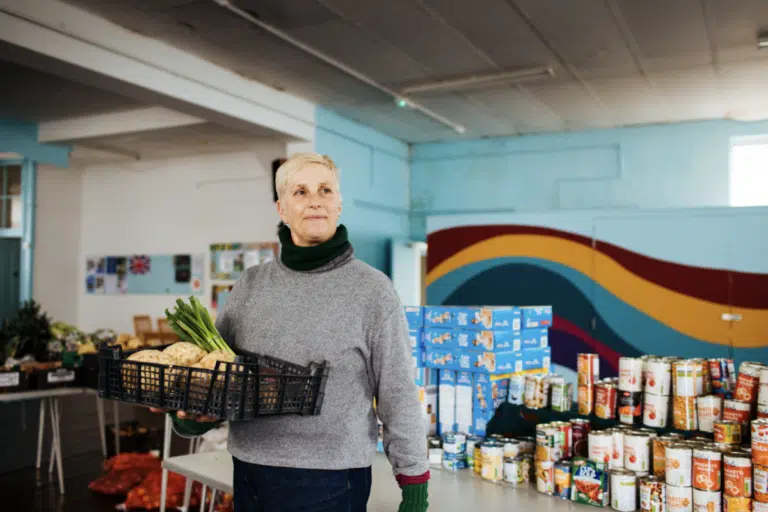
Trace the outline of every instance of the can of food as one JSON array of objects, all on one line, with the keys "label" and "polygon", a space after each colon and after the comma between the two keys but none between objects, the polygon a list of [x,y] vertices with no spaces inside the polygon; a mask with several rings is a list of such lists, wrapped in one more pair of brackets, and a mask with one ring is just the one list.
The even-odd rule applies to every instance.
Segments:
[{"label": "can of food", "polygon": [[678,439],[669,435],[658,437],[652,440],[653,464],[653,473],[655,476],[664,477],[666,470],[666,448],[671,445],[676,443]]},{"label": "can of food", "polygon": [[755,501],[752,502],[752,508],[753,506],[752,512],[768,512],[768,502],[759,502],[755,500]]},{"label": "can of food", "polygon": [[476,474],[481,474],[482,470],[483,460],[482,449],[483,441],[477,441],[475,445],[473,459],[473,469]]},{"label": "can of food", "polygon": [[644,432],[631,431],[624,434],[624,468],[634,472],[646,472],[650,470],[650,436]]},{"label": "can of food", "polygon": [[483,443],[482,448],[482,464],[481,475],[483,479],[493,482],[500,482],[503,477],[503,459],[504,449],[502,444],[494,440],[491,440]]},{"label": "can of food", "polygon": [[673,425],[675,429],[688,431],[697,429],[696,397],[692,396],[673,396]]},{"label": "can of food", "polygon": [[637,507],[637,497],[638,493],[637,482],[637,476],[633,472],[623,469],[614,469],[610,471],[610,498],[611,508],[620,512],[634,512]]},{"label": "can of food", "polygon": [[518,440],[514,439],[503,439],[504,449],[504,458],[513,458],[517,457],[520,453],[520,444]]},{"label": "can of food", "polygon": [[692,483],[692,451],[691,447],[676,443],[666,447],[666,455],[665,477],[667,485],[682,487],[691,487]]},{"label": "can of food", "polygon": [[700,396],[707,393],[706,386],[705,372],[704,368],[707,367],[706,374],[707,378],[709,374],[708,367],[705,360],[696,358],[688,360],[694,364],[695,374],[694,373],[695,380],[695,384],[696,396]]},{"label": "can of food", "polygon": [[526,384],[526,380],[525,375],[517,374],[512,374],[509,379],[508,397],[507,400],[510,404],[521,405],[524,403],[524,399]]},{"label": "can of food", "polygon": [[577,356],[577,360],[578,386],[593,386],[599,379],[599,359],[598,354],[592,353],[579,353]]},{"label": "can of food", "polygon": [[635,429],[635,430],[639,432],[643,432],[649,435],[651,439],[658,437],[658,432],[655,430],[651,428],[645,427],[640,427]]},{"label": "can of food", "polygon": [[607,382],[600,382],[595,384],[595,405],[594,410],[596,417],[604,419],[612,419],[616,417],[617,409],[617,385]]},{"label": "can of food", "polygon": [[648,426],[662,428],[666,427],[667,425],[669,406],[669,395],[657,395],[646,392],[643,407],[643,424]]},{"label": "can of food", "polygon": [[646,393],[657,395],[667,395],[671,394],[671,363],[662,359],[651,359],[645,363],[645,384],[644,389]]},{"label": "can of food", "polygon": [[523,479],[521,471],[521,459],[514,457],[506,457],[504,460],[504,481],[515,485],[519,485],[523,483]]},{"label": "can of food", "polygon": [[624,445],[625,441],[624,438],[626,430],[617,428],[614,428],[609,430],[612,436],[612,444],[613,446],[611,459],[609,465],[609,469],[619,469],[624,468]]},{"label": "can of food", "polygon": [[665,512],[666,502],[666,487],[664,482],[661,478],[654,476],[641,477],[639,482],[640,492],[640,508],[641,512]]},{"label": "can of food", "polygon": [[553,382],[551,385],[551,409],[558,412],[569,412],[572,407],[572,399],[573,389],[571,383],[559,382]]},{"label": "can of food", "polygon": [[642,393],[638,392],[619,390],[618,395],[618,414],[620,422],[629,425],[638,425],[642,424],[642,418],[643,414],[642,407]]},{"label": "can of food", "polygon": [[723,400],[721,396],[715,395],[707,395],[697,397],[697,403],[698,425],[700,431],[712,433],[714,430],[714,423],[722,419],[723,407]]},{"label": "can of food", "polygon": [[768,405],[762,405],[758,404],[757,409],[757,417],[761,419],[768,418]]},{"label": "can of food", "polygon": [[685,439],[685,437],[682,433],[676,432],[671,432],[666,434],[665,433],[666,437],[670,437],[678,440],[681,441]]},{"label": "can of food", "polygon": [[588,435],[591,430],[591,423],[585,419],[577,418],[569,420],[572,426],[573,446],[573,452],[576,457],[588,457]]},{"label": "can of food", "polygon": [[613,438],[612,433],[605,431],[593,431],[588,434],[588,445],[589,459],[595,462],[609,464],[610,462],[613,450]]},{"label": "can of food", "polygon": [[438,466],[442,465],[443,453],[442,442],[440,438],[432,437],[428,439],[428,457],[430,465]]},{"label": "can of food", "polygon": [[753,461],[753,494],[754,502],[768,503],[768,467],[754,464]]},{"label": "can of food", "polygon": [[693,512],[721,512],[722,508],[721,506],[722,496],[720,491],[708,491],[695,488],[693,490]]},{"label": "can of food", "polygon": [[595,386],[584,386],[580,385],[578,388],[578,413],[584,416],[589,415],[593,412],[594,406]]},{"label": "can of food", "polygon": [[747,402],[743,402],[738,400],[733,399],[731,400],[724,400],[723,413],[723,420],[728,421],[732,421],[740,424],[742,439],[746,438],[748,431],[748,425],[751,418],[751,404]]},{"label": "can of food", "polygon": [[557,460],[555,453],[558,448],[556,445],[557,440],[556,436],[558,432],[556,428],[552,427],[550,423],[545,423],[536,425],[536,441],[535,460]]},{"label": "can of food", "polygon": [[752,462],[750,457],[747,453],[733,452],[723,454],[723,491],[726,496],[751,498],[752,494]]},{"label": "can of food", "polygon": [[643,391],[643,369],[644,361],[638,358],[626,357],[620,357],[619,362],[619,379],[618,388],[620,391],[639,392]]},{"label": "can of food", "polygon": [[712,393],[712,386],[711,375],[709,365],[707,359],[697,359],[701,364],[704,382],[704,386],[703,393],[704,395]]},{"label": "can of food", "polygon": [[535,462],[536,487],[538,492],[545,494],[552,495],[554,491],[554,462],[549,460],[543,461],[540,460]]},{"label": "can of food", "polygon": [[573,455],[573,430],[572,425],[568,422],[553,422],[552,426],[558,429],[559,433],[558,444],[560,448],[560,458],[571,458]]},{"label": "can of food", "polygon": [[757,404],[763,406],[768,407],[768,367],[763,367],[765,368],[761,368],[759,375],[759,387],[758,393]]},{"label": "can of food", "polygon": [[696,380],[697,368],[700,373],[700,364],[694,361],[687,360],[677,361],[672,364],[672,372],[673,392],[675,396],[682,397],[692,397],[696,396]]},{"label": "can of food", "polygon": [[555,463],[554,468],[554,487],[553,496],[563,499],[570,500],[571,496],[571,492],[573,472],[573,463],[569,461],[560,461]]},{"label": "can of food", "polygon": [[536,442],[534,438],[526,436],[522,436],[517,439],[519,444],[520,449],[520,453],[524,455],[528,454],[529,455],[533,455],[535,450]]},{"label": "can of food", "polygon": [[752,499],[745,497],[737,497],[725,495],[723,497],[723,512],[752,512]]},{"label": "can of food", "polygon": [[524,402],[525,407],[532,409],[540,409],[539,405],[538,394],[540,385],[543,380],[543,377],[539,375],[525,375]]},{"label": "can of food", "polygon": [[667,512],[692,512],[692,503],[693,499],[692,492],[692,487],[675,486],[668,484],[666,486]]},{"label": "can of food", "polygon": [[762,466],[768,466],[768,419],[756,419],[751,422],[751,443],[753,464]]},{"label": "can of food", "polygon": [[528,454],[517,457],[521,459],[520,464],[522,477],[524,483],[530,483],[534,477],[534,464],[533,455]]},{"label": "can of food", "polygon": [[714,422],[714,443],[732,446],[741,444],[742,435],[741,434],[741,426],[739,423],[732,421],[727,421],[723,420]]},{"label": "can of food", "polygon": [[737,400],[751,404],[756,402],[758,393],[760,372],[764,368],[764,364],[753,362],[744,362],[740,364],[734,396]]},{"label": "can of food", "polygon": [[473,470],[475,465],[476,451],[477,444],[481,442],[481,439],[477,437],[469,437],[466,442],[466,446],[467,466]]},{"label": "can of food", "polygon": [[709,448],[701,447],[693,449],[692,462],[692,477],[693,487],[700,490],[709,491],[721,491],[722,452]]}]

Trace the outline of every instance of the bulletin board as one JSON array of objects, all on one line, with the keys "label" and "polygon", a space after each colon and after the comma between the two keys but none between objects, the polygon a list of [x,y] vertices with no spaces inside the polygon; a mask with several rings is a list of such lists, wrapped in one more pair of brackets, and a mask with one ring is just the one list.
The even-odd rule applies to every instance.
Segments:
[{"label": "bulletin board", "polygon": [[212,310],[216,311],[221,310],[224,306],[231,292],[233,285],[231,284],[216,284],[212,286],[211,299],[211,306]]},{"label": "bulletin board", "polygon": [[274,242],[264,243],[244,243],[210,244],[210,265],[211,279],[220,280],[237,281],[244,270],[252,266],[262,264],[273,260],[277,257],[279,249],[278,243]]},{"label": "bulletin board", "polygon": [[198,295],[203,294],[204,254],[190,254],[164,254],[146,255],[142,254],[126,255],[88,256],[86,260],[86,293],[94,295],[151,294],[186,295]]}]

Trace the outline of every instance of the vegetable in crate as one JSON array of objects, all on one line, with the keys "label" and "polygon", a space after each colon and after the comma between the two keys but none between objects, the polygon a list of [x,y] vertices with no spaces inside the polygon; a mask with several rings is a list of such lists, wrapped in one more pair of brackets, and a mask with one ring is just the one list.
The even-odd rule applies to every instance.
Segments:
[{"label": "vegetable in crate", "polygon": [[226,343],[217,330],[206,308],[192,295],[188,304],[178,298],[173,312],[165,310],[169,325],[182,341],[186,341],[194,344],[207,352],[220,351],[230,354],[234,356],[234,352]]},{"label": "vegetable in crate", "polygon": [[174,380],[174,373],[171,368],[175,365],[175,361],[165,354],[157,350],[144,350],[135,353],[128,357],[122,368],[123,385],[125,389],[133,391],[137,388],[139,375],[141,376],[141,387],[142,391],[153,392],[159,391],[160,368],[153,366],[142,366],[140,373],[136,370],[138,365],[129,364],[130,361],[137,362],[152,363],[168,367],[165,371],[164,383],[167,391]]}]

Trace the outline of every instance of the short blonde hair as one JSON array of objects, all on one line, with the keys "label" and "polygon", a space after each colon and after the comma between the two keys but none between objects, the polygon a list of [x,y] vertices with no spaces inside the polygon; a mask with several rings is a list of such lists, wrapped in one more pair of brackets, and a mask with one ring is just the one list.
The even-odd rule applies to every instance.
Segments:
[{"label": "short blonde hair", "polygon": [[304,167],[311,164],[319,164],[324,166],[332,172],[335,180],[339,197],[341,197],[340,186],[340,172],[333,161],[329,156],[317,153],[309,152],[294,154],[289,158],[278,168],[275,178],[275,186],[279,200],[281,200],[288,185],[290,178],[298,171]]}]

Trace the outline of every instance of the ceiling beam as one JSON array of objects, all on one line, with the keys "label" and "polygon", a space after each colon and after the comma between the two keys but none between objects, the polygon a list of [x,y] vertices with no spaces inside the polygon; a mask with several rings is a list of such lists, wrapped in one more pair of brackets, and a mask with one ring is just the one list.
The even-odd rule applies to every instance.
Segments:
[{"label": "ceiling beam", "polygon": [[75,141],[100,137],[133,133],[199,124],[207,122],[202,119],[161,107],[150,107],[127,111],[42,122],[38,126],[38,141],[45,142]]}]

